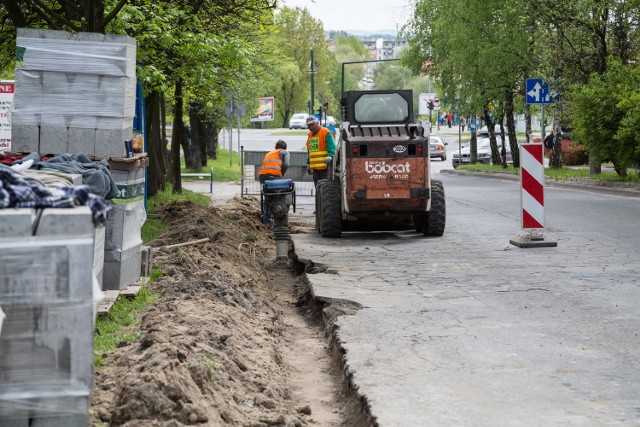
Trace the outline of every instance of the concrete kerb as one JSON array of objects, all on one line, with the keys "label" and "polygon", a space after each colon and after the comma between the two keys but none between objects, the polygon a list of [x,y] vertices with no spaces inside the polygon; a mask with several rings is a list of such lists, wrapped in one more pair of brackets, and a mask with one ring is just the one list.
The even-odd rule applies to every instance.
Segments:
[{"label": "concrete kerb", "polygon": [[[577,189],[585,191],[623,196],[628,197],[640,197],[640,183],[632,183],[605,181],[600,180],[576,179],[565,182],[554,181],[549,179],[545,179],[545,186],[549,187],[573,189]],[[483,171],[464,171],[452,169],[443,169],[441,173],[453,174],[505,180],[518,181],[520,176],[505,172]]]}]

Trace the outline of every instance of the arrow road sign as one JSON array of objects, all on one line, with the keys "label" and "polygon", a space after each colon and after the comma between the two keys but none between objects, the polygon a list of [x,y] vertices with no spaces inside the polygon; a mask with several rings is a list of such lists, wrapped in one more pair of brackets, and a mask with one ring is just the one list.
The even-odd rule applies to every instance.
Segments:
[{"label": "arrow road sign", "polygon": [[548,84],[541,79],[535,78],[530,78],[526,80],[526,104],[550,104],[554,102],[556,97],[552,95],[549,91]]}]

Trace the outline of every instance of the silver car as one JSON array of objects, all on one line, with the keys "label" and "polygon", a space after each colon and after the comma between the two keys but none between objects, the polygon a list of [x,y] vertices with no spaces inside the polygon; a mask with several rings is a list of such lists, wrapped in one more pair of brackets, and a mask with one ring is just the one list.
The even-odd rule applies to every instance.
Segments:
[{"label": "silver car", "polygon": [[433,135],[429,137],[430,145],[430,158],[440,158],[442,162],[447,159],[446,147],[447,143],[443,142],[442,138],[438,136],[433,136]]},{"label": "silver car", "polygon": [[[492,163],[491,158],[491,154],[490,139],[487,137],[478,137],[477,142],[477,163],[490,164]],[[460,149],[459,152],[454,152],[452,162],[453,167],[455,168],[460,164],[469,164],[471,159],[470,152],[470,143],[466,142]],[[508,136],[505,140],[506,157],[507,163],[512,163],[513,161]],[[501,139],[498,135],[497,140],[498,148],[501,149]]]}]

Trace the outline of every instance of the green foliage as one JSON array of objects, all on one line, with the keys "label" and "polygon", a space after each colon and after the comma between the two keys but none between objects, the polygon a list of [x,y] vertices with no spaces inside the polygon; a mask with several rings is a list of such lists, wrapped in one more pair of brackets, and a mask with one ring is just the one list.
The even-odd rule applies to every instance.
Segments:
[{"label": "green foliage", "polygon": [[272,74],[261,86],[263,93],[259,95],[276,95],[276,113],[279,119],[280,126],[285,127],[291,115],[297,112],[308,112],[307,102],[310,98],[311,85],[310,78],[310,55],[313,48],[314,70],[314,108],[318,108],[324,100],[329,101],[330,106],[337,111],[337,102],[328,84],[335,76],[335,60],[328,50],[324,37],[324,32],[321,21],[314,18],[306,8],[294,7],[296,8],[281,7],[275,17],[275,24],[277,29],[269,38],[269,45],[280,47],[275,54],[275,59],[271,67]]},{"label": "green foliage", "polygon": [[621,175],[625,175],[627,167],[640,165],[640,139],[637,130],[640,125],[640,107],[638,103],[640,99],[640,71],[637,67],[623,66],[619,61],[611,61],[609,68],[604,74],[593,74],[587,84],[573,85],[573,134],[579,142],[587,146],[602,160],[609,160],[613,162],[615,168]]}]

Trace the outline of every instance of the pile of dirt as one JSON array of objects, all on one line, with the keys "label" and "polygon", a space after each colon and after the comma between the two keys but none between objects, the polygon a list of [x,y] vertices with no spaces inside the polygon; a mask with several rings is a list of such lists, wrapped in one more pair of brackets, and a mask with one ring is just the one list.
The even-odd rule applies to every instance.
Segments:
[{"label": "pile of dirt", "polygon": [[[161,299],[141,314],[140,339],[108,356],[95,377],[91,405],[93,425],[158,426],[205,425],[271,426],[344,425],[346,414],[340,369],[331,355],[321,327],[310,319],[301,317],[296,311],[307,289],[304,276],[291,260],[275,261],[275,244],[271,230],[260,222],[259,202],[252,198],[235,198],[224,205],[203,207],[185,201],[166,206],[159,212],[169,226],[160,239],[151,243],[154,248],[154,262],[165,274],[148,287]],[[207,238],[207,242],[169,248],[165,247]],[[295,224],[297,228],[312,227],[308,224]]]}]

